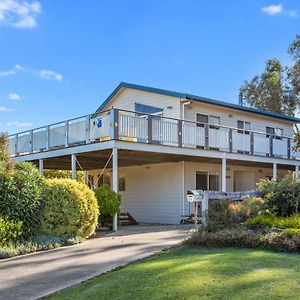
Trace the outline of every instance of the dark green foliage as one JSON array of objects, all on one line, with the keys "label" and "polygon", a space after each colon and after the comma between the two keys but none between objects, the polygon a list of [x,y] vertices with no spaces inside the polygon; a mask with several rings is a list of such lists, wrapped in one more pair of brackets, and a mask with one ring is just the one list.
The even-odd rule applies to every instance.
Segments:
[{"label": "dark green foliage", "polygon": [[208,228],[207,226],[208,231],[210,231],[214,232],[225,227],[232,226],[241,220],[239,218],[230,207],[230,202],[225,200],[210,200],[209,203],[209,208],[207,214],[207,220]]},{"label": "dark green foliage", "polygon": [[21,221],[14,221],[10,220],[6,217],[4,217],[0,216],[0,244],[1,246],[6,245],[9,243],[15,242],[21,239],[23,235],[22,226],[23,225]]},{"label": "dark green foliage", "polygon": [[94,192],[88,188],[85,184],[79,183],[70,179],[49,179],[46,181],[45,192],[45,204],[41,228],[41,234],[65,237],[79,236],[83,238],[89,237],[95,230],[97,224],[99,212],[97,201]]},{"label": "dark green foliage", "polygon": [[40,226],[43,206],[43,196],[44,178],[39,173],[37,169],[31,163],[24,162],[15,164],[14,172],[10,175],[5,172],[0,172],[0,214],[9,218],[9,219],[23,222],[23,234],[25,238],[36,234]]},{"label": "dark green foliage", "polygon": [[268,59],[266,63],[265,70],[259,75],[254,76],[254,78],[249,81],[245,81],[240,89],[240,93],[244,101],[248,103],[250,106],[278,113],[289,115],[294,115],[300,101],[300,35],[297,35],[295,39],[289,47],[288,52],[293,62],[290,66],[284,66],[277,58]]},{"label": "dark green foliage", "polygon": [[95,190],[96,197],[100,208],[100,213],[99,224],[102,226],[112,226],[112,221],[115,214],[116,212],[119,216],[120,213],[121,197],[118,195],[113,191],[112,191],[108,185],[103,185],[101,186]]},{"label": "dark green foliage", "polygon": [[265,192],[265,208],[272,213],[281,216],[289,216],[294,214],[300,212],[300,180],[292,178],[291,176],[288,176],[277,182],[276,181],[264,180],[260,181],[257,186],[258,190]]}]

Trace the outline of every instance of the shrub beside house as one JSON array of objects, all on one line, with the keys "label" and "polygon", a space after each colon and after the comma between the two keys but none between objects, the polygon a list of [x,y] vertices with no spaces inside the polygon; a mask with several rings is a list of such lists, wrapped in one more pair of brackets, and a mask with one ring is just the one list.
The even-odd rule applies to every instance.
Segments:
[{"label": "shrub beside house", "polygon": [[238,247],[261,248],[279,251],[294,252],[300,252],[300,180],[288,176],[280,181],[262,180],[257,185],[257,189],[263,192],[264,196],[260,199],[251,198],[243,201],[237,204],[231,204],[225,201],[211,201],[207,216],[208,222],[208,226],[207,230],[201,230],[195,234],[188,242],[188,244],[207,247]]},{"label": "shrub beside house", "polygon": [[84,183],[65,178],[69,176],[68,172],[48,172],[47,176],[55,179],[47,179],[39,174],[38,170],[33,164],[25,162],[13,164],[8,153],[8,143],[6,134],[0,134],[0,259],[41,250],[51,249],[80,242],[89,237],[94,233],[99,220],[99,203],[103,204],[103,221],[108,222],[111,214],[120,210],[120,197],[113,192],[107,187],[99,188],[96,197],[94,191],[90,190]]}]

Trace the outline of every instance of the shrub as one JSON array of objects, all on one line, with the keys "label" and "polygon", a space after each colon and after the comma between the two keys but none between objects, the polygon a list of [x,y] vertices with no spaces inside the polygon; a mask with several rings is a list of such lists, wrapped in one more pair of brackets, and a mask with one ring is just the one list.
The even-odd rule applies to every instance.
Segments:
[{"label": "shrub", "polygon": [[231,203],[229,204],[229,208],[236,214],[241,217],[242,220],[245,220],[252,216],[256,216],[257,215],[263,210],[264,206],[264,200],[261,198],[253,197],[249,197],[240,202]]},{"label": "shrub", "polygon": [[[72,179],[72,172],[68,170],[61,170],[49,169],[45,169],[43,174],[45,178],[50,179],[55,179],[53,178],[62,179]],[[77,171],[76,174],[76,181],[80,182],[81,183],[85,183],[85,176],[83,171]]]},{"label": "shrub", "polygon": [[43,197],[44,179],[33,164],[25,162],[15,164],[14,172],[11,175],[6,172],[0,172],[0,215],[5,216],[11,220],[22,221],[23,223],[23,237],[31,236],[36,234],[39,228],[41,222],[43,205]]},{"label": "shrub", "polygon": [[45,204],[41,229],[41,233],[47,235],[51,235],[63,237],[63,236],[70,237],[79,236],[83,238],[89,237],[94,231],[97,223],[99,212],[97,201],[95,197],[94,192],[85,185],[70,179],[46,179],[45,196]]},{"label": "shrub", "polygon": [[15,256],[39,251],[48,250],[54,249],[59,247],[77,244],[82,242],[82,238],[80,237],[69,238],[52,236],[39,236],[31,240],[8,244],[9,245],[0,246],[0,259],[3,259]]},{"label": "shrub", "polygon": [[260,215],[249,219],[246,223],[248,227],[255,228],[268,227],[273,228],[271,227],[280,228],[300,228],[300,214],[295,214],[291,216],[287,217],[280,217],[274,215],[274,214],[271,214],[267,215]]},{"label": "shrub", "polygon": [[0,164],[1,164],[0,168],[5,171],[10,172],[13,170],[13,164],[8,148],[9,150],[9,146],[8,135],[5,133],[0,133]]},{"label": "shrub", "polygon": [[230,207],[230,202],[226,200],[213,200],[209,201],[209,208],[207,214],[207,227],[208,231],[210,231],[214,232],[225,227],[231,226],[239,222],[240,220],[239,218]]},{"label": "shrub", "polygon": [[108,185],[103,185],[101,186],[95,190],[96,197],[100,208],[100,213],[99,224],[103,226],[110,226],[112,225],[112,221],[115,214],[115,213],[120,214],[120,211],[121,197],[118,195],[113,191],[112,191]]},{"label": "shrub", "polygon": [[266,201],[265,203],[266,209],[275,214],[279,216],[289,216],[296,213],[300,212],[300,180],[292,178],[291,176],[287,176],[278,182],[267,180],[263,180],[258,183],[257,189],[267,194],[265,196]]},{"label": "shrub", "polygon": [[187,242],[188,244],[196,246],[209,247],[243,247],[254,248],[260,246],[261,242],[260,240],[260,236],[251,231],[246,229],[242,227],[237,227],[235,228],[225,228],[216,232],[205,232],[207,233],[196,232]]},{"label": "shrub", "polygon": [[297,235],[300,235],[300,228],[289,228],[285,229],[281,232],[277,234],[277,237],[282,238],[292,238]]},{"label": "shrub", "polygon": [[22,235],[23,235],[22,226],[23,225],[21,221],[17,221],[9,220],[8,218],[0,216],[0,245],[6,245],[9,243],[15,242],[21,239]]}]

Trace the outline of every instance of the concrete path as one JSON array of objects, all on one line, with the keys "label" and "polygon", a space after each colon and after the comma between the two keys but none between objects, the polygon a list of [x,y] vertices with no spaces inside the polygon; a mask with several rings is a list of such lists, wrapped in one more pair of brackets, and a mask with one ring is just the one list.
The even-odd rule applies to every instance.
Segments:
[{"label": "concrete path", "polygon": [[123,227],[116,233],[100,238],[91,239],[79,245],[61,248],[50,251],[36,253],[4,260],[0,260],[0,300],[36,299],[54,292],[81,282],[115,268],[146,257],[151,255],[157,251],[177,244],[189,235],[188,227],[176,226],[144,225]]}]

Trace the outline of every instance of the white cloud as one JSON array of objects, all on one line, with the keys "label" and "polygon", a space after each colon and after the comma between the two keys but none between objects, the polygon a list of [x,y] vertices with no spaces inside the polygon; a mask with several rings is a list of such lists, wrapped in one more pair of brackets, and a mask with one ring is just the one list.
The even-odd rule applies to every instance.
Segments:
[{"label": "white cloud", "polygon": [[11,122],[7,122],[6,126],[7,125],[9,127],[29,127],[33,125],[31,122],[25,122],[17,121],[13,121]]},{"label": "white cloud", "polygon": [[59,73],[49,70],[41,70],[39,73],[42,78],[47,79],[54,79],[59,81],[62,80],[62,75]]},{"label": "white cloud", "polygon": [[33,1],[11,0],[0,0],[0,23],[4,24],[18,28],[31,28],[37,26],[36,18],[41,12],[41,4],[37,1]]},{"label": "white cloud", "polygon": [[15,110],[8,108],[4,106],[0,106],[0,112],[11,112]]},{"label": "white cloud", "polygon": [[17,64],[13,67],[16,69],[22,71],[26,71],[26,69],[22,66],[18,64]]},{"label": "white cloud", "polygon": [[298,17],[298,15],[297,11],[293,10],[289,10],[291,11],[287,11],[287,13],[290,17],[294,17],[294,18]]},{"label": "white cloud", "polygon": [[275,5],[274,4],[264,7],[261,8],[261,11],[265,13],[270,15],[274,15],[279,14],[283,12],[283,9],[282,4]]},{"label": "white cloud", "polygon": [[21,96],[19,94],[15,93],[9,93],[8,95],[8,99],[14,101],[16,101],[21,100]]},{"label": "white cloud", "polygon": [[4,71],[0,71],[0,77],[4,77],[11,76],[15,75],[15,71],[13,70],[8,70]]}]

